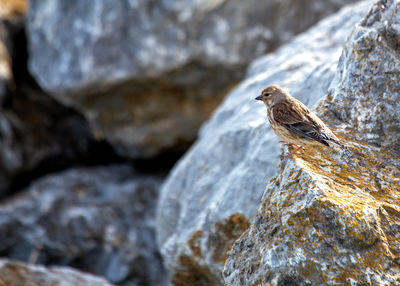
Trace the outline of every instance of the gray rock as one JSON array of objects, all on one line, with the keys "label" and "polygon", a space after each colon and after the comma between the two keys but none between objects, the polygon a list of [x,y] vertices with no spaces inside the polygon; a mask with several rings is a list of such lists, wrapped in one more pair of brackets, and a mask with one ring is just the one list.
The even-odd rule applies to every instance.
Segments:
[{"label": "gray rock", "polygon": [[227,258],[223,274],[227,285],[400,285],[398,257],[400,253],[399,193],[400,189],[400,155],[399,151],[400,117],[400,62],[399,53],[400,31],[400,5],[398,1],[379,0],[367,15],[355,28],[345,46],[330,91],[316,109],[319,116],[333,128],[335,133],[350,146],[348,151],[340,152],[325,148],[307,149],[301,157],[294,160],[284,161],[278,174],[269,184],[262,197],[254,223],[235,243]]},{"label": "gray rock", "polygon": [[110,282],[122,285],[165,285],[166,281],[164,268],[156,248],[155,235],[155,207],[161,179],[135,174],[130,166],[116,166],[72,169],[61,173],[47,176],[33,183],[26,192],[23,192],[11,199],[7,199],[0,204],[0,255],[23,261],[35,260],[40,264],[67,265],[108,278]]},{"label": "gray rock", "polygon": [[100,140],[95,139],[84,118],[74,111],[61,105],[44,93],[28,86],[10,91],[7,84],[7,92],[4,97],[6,103],[0,110],[0,198],[26,185],[32,179],[45,173],[69,166],[78,162],[94,162],[101,158],[97,153],[103,151],[102,156],[108,158],[114,156],[112,148]]},{"label": "gray rock", "polygon": [[267,122],[265,106],[254,100],[264,87],[273,83],[281,85],[289,89],[294,96],[310,106],[314,105],[326,92],[332,79],[344,42],[354,26],[368,10],[373,2],[365,1],[346,8],[315,26],[275,52],[257,60],[250,66],[246,79],[229,95],[210,120],[201,130],[200,137],[193,147],[173,169],[162,188],[158,212],[157,234],[159,246],[165,262],[173,281],[190,285],[190,277],[200,276],[205,285],[223,285],[221,273],[226,254],[235,240],[252,221],[265,186],[278,169],[280,147],[278,138],[270,128]]},{"label": "gray rock", "polygon": [[[75,111],[61,105],[38,88],[27,71],[26,41],[24,31],[23,1],[7,1],[0,7],[0,199],[10,193],[10,189],[14,190],[20,188],[32,178],[44,173],[68,166],[77,162],[87,162],[94,158],[92,154],[99,150],[103,152],[104,158],[112,152],[111,148],[99,140],[95,139],[84,118]],[[10,15],[4,12],[9,11]]]},{"label": "gray rock", "polygon": [[0,155],[0,198],[28,183],[30,179],[34,178],[42,174],[72,165],[78,162],[87,163],[101,161],[110,158],[114,159],[116,156],[111,147],[102,140],[97,140],[93,135],[84,118],[76,112],[59,104],[53,99],[41,91],[27,85],[21,86],[14,90],[10,90],[7,83],[7,92],[4,97],[6,104],[0,108],[0,142],[1,146]]},{"label": "gray rock", "polygon": [[112,286],[112,284],[101,278],[72,269],[68,267],[55,267],[47,268],[43,266],[25,264],[18,262],[1,259],[0,262],[0,285],[15,286],[52,286],[56,285],[71,286]]},{"label": "gray rock", "polygon": [[227,90],[243,76],[247,64],[256,57],[274,49],[325,16],[330,14],[349,1],[340,0],[264,1],[221,0],[217,1],[120,1],[106,0],[90,2],[75,0],[65,2],[61,0],[30,0],[27,24],[30,49],[30,70],[42,87],[61,101],[77,108],[84,114],[98,134],[102,134],[119,148],[120,152],[133,158],[153,156],[165,150],[183,151],[196,137],[198,128],[220,101]]}]

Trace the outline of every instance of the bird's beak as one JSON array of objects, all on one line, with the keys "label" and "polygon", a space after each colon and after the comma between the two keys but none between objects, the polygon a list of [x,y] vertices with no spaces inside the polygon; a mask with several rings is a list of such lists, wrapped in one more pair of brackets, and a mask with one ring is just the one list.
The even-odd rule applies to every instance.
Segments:
[{"label": "bird's beak", "polygon": [[260,95],[256,97],[255,100],[262,100],[262,96]]}]

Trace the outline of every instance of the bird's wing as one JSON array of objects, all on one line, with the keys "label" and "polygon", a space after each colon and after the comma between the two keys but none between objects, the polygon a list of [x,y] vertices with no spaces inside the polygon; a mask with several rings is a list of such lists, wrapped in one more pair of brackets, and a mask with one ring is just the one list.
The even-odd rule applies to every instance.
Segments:
[{"label": "bird's wing", "polygon": [[272,109],[274,119],[278,123],[282,124],[286,128],[298,134],[309,138],[317,141],[329,147],[329,144],[325,141],[330,140],[330,136],[323,131],[323,127],[317,118],[304,105],[299,102],[294,103],[286,101],[282,102],[274,105]]}]

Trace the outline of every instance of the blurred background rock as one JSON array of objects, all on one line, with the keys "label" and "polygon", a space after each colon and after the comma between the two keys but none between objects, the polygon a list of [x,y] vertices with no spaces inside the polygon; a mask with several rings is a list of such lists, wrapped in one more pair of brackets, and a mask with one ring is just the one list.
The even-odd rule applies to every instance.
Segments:
[{"label": "blurred background rock", "polygon": [[[0,0],[0,254],[3,258],[54,266],[71,267],[98,275],[117,285],[168,285],[170,277],[175,285],[218,285],[223,279],[215,273],[221,270],[226,248],[245,230],[257,207],[255,198],[245,216],[217,216],[212,225],[217,230],[209,235],[210,223],[199,227],[204,235],[182,225],[191,223],[201,211],[191,204],[185,205],[191,212],[179,212],[182,180],[189,177],[194,192],[214,183],[208,179],[224,178],[224,172],[243,158],[241,153],[230,161],[214,155],[215,160],[225,160],[226,166],[215,165],[214,176],[195,179],[211,166],[202,162],[212,153],[189,155],[170,177],[163,191],[164,220],[155,221],[160,187],[174,164],[196,140],[199,128],[209,117],[230,90],[244,78],[249,63],[286,43],[321,19],[353,1],[336,0],[266,1],[215,0],[211,1],[127,0],[68,0]],[[335,34],[338,38],[327,36],[323,42],[326,47],[317,61],[305,53],[302,61],[283,67],[284,72],[269,79],[280,79],[300,66],[304,76],[313,69],[318,69],[320,60],[335,54],[328,62],[327,71],[335,66],[341,47],[354,24],[366,11],[360,8],[354,17],[338,18],[336,24],[319,26],[324,35]],[[286,59],[306,50],[318,49],[321,42],[314,32],[277,54],[282,59],[272,63],[265,59],[258,61],[249,72],[256,74],[268,69],[273,76],[276,65],[284,65]],[[218,248],[215,258],[198,258],[188,257],[184,249],[171,254],[171,235],[175,235],[178,244],[200,251],[196,243]],[[243,147],[227,128],[220,143],[227,147],[226,156]],[[322,69],[325,79],[309,79],[310,87],[318,82],[320,91],[307,99],[311,105],[318,100],[332,74]],[[162,240],[159,246],[168,241],[162,252],[170,275],[164,270],[155,237],[156,227]],[[272,166],[268,174],[273,175],[276,165],[268,155],[264,165]],[[209,125],[206,142],[219,138]],[[227,118],[234,112],[228,108],[218,116]],[[254,89],[240,97],[252,101]],[[351,23],[340,31],[340,21]],[[107,285],[105,281],[96,280],[93,285]],[[264,179],[260,177],[255,181],[261,186]],[[10,264],[4,263],[0,267],[7,270]],[[24,269],[30,265],[16,264]],[[294,82],[299,79],[294,77],[287,82]],[[275,156],[278,150],[269,151]]]}]

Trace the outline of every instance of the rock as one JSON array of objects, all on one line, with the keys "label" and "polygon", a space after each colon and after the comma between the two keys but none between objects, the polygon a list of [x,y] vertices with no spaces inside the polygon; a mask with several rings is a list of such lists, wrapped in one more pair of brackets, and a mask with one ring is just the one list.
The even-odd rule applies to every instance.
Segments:
[{"label": "rock", "polygon": [[0,155],[0,198],[22,188],[34,178],[49,172],[57,170],[78,163],[87,164],[116,156],[110,146],[103,141],[94,137],[85,119],[73,109],[63,106],[41,90],[30,76],[27,70],[27,59],[26,42],[24,26],[24,1],[8,1],[2,0],[0,4]]},{"label": "rock", "polygon": [[201,130],[199,139],[172,170],[161,191],[157,224],[158,244],[174,285],[193,285],[193,276],[204,285],[223,285],[223,279],[221,273],[227,252],[235,241],[253,220],[266,183],[278,170],[280,147],[277,136],[272,132],[267,121],[265,106],[254,100],[264,87],[274,82],[289,89],[291,93],[309,106],[313,105],[324,95],[332,80],[343,45],[354,26],[367,12],[373,2],[365,1],[346,8],[315,26],[275,52],[257,60],[250,66],[246,79],[229,95],[210,120]]},{"label": "rock", "polygon": [[122,285],[166,285],[165,272],[156,247],[154,226],[155,222],[155,208],[160,182],[158,178],[135,174],[130,166],[122,165],[115,165],[106,167],[78,168],[47,176],[33,183],[28,190],[0,203],[0,255],[22,261],[35,261],[47,265],[66,265],[107,278],[110,282]]},{"label": "rock", "polygon": [[0,157],[0,198],[22,188],[33,179],[41,175],[79,163],[88,163],[107,160],[115,156],[111,147],[101,140],[95,139],[84,118],[73,110],[65,107],[56,102],[43,92],[26,87],[5,93],[5,104],[0,110],[0,140],[1,144]]},{"label": "rock", "polygon": [[6,92],[6,89],[8,81],[12,78],[11,73],[11,67],[8,53],[3,43],[1,41],[0,44],[0,105],[4,104],[3,103]]},{"label": "rock", "polygon": [[[6,21],[13,19],[18,22],[18,18],[15,20],[14,16],[11,16],[9,10],[2,7],[9,7],[2,2],[0,4],[0,79],[0,108],[4,105],[8,90],[8,85],[13,85],[12,62],[11,58],[12,46],[12,36],[7,28]],[[0,188],[0,197],[10,184],[10,180],[6,170],[8,164],[11,170],[10,154],[7,150],[7,137],[6,133],[10,133],[9,128],[10,123],[5,117],[1,111],[0,113]],[[11,10],[12,5],[10,7]]]},{"label": "rock", "polygon": [[335,11],[349,1],[342,0],[264,1],[226,1],[123,1],[103,0],[92,3],[79,1],[30,0],[27,24],[30,49],[30,69],[42,88],[53,95],[60,101],[73,106],[85,114],[95,132],[101,134],[116,146],[121,154],[135,158],[148,158],[169,150],[183,152],[197,135],[197,129],[222,99],[228,89],[242,77],[248,63],[256,57],[274,49],[325,16]]},{"label": "rock", "polygon": [[13,79],[12,74],[11,56],[10,56],[8,48],[7,50],[7,46],[9,43],[9,37],[6,28],[4,24],[0,22],[0,105],[3,105],[5,96],[7,91],[7,84]]},{"label": "rock", "polygon": [[11,83],[13,83],[12,64],[13,48],[13,37],[16,35],[14,30],[19,29],[22,25],[23,16],[26,10],[26,1],[22,0],[16,0],[12,1],[0,0],[0,106],[2,106],[7,92],[7,86]]},{"label": "rock", "polygon": [[[0,198],[20,189],[35,177],[79,163],[101,162],[111,158],[113,161],[116,156],[110,146],[102,140],[97,140],[93,135],[84,118],[73,110],[65,107],[56,102],[43,92],[26,86],[6,93],[4,97],[5,104],[0,109],[0,140],[1,144],[0,157]],[[7,82],[7,91],[9,86]]]},{"label": "rock", "polygon": [[0,262],[0,285],[9,286],[17,286],[21,285],[30,286],[37,286],[35,285],[46,286],[60,285],[67,286],[113,286],[105,280],[101,278],[75,270],[68,267],[55,267],[47,268],[43,266],[25,264],[18,262],[10,261],[2,259]]},{"label": "rock", "polygon": [[11,20],[11,21],[15,20],[19,21],[20,17],[24,15],[26,13],[27,7],[27,0],[0,0],[0,18],[5,19]]},{"label": "rock", "polygon": [[329,92],[316,109],[320,117],[331,125],[336,133],[351,146],[348,151],[328,150],[323,147],[319,149],[307,149],[301,158],[282,162],[278,175],[272,179],[262,197],[255,221],[245,233],[237,240],[229,253],[223,274],[227,285],[400,285],[399,267],[400,243],[400,200],[398,195],[400,190],[400,155],[399,151],[400,117],[400,62],[399,53],[400,31],[400,5],[398,1],[380,0],[374,5],[369,13],[355,28],[345,46]]}]

